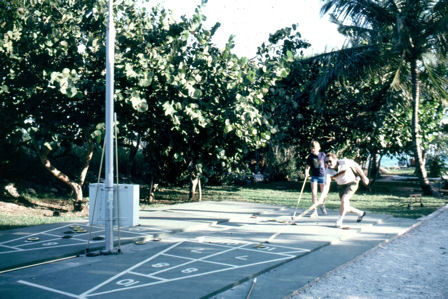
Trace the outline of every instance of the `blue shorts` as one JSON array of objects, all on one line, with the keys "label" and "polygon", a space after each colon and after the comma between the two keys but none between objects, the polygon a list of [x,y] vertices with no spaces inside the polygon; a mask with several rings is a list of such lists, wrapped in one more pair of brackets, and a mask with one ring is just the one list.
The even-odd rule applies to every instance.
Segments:
[{"label": "blue shorts", "polygon": [[326,180],[326,177],[324,176],[311,176],[311,182],[317,182],[319,184],[325,184]]}]

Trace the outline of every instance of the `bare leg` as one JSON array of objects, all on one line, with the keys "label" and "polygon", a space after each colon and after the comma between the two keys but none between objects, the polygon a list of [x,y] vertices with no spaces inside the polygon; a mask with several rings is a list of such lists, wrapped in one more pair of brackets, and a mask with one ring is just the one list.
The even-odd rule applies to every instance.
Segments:
[{"label": "bare leg", "polygon": [[311,182],[312,199],[312,201],[313,205],[316,202],[317,198],[317,182]]},{"label": "bare leg", "polygon": [[363,215],[363,211],[360,210],[350,205],[350,200],[352,196],[350,195],[344,194],[341,199],[341,202],[340,215],[343,219],[347,213],[355,213],[359,216]]},{"label": "bare leg", "polygon": [[[312,182],[311,184],[312,198],[312,202],[314,205],[317,201],[317,196],[318,186],[317,182]],[[317,208],[315,208],[310,216],[311,218],[315,218],[318,217],[317,210]]]},{"label": "bare leg", "polygon": [[[320,190],[322,195],[323,194],[324,194],[325,189],[326,185],[327,184],[319,184]],[[322,200],[321,198],[322,204],[323,205],[324,205],[326,200],[326,195]]]}]

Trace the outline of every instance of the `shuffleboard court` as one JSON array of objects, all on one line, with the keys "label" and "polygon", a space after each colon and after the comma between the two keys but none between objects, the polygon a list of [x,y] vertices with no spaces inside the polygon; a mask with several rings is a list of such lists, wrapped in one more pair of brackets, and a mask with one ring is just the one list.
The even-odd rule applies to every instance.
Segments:
[{"label": "shuffleboard court", "polygon": [[[362,223],[356,223],[356,217],[347,218],[350,230],[339,229],[334,226],[338,211],[329,211],[328,215],[314,219],[304,217],[294,225],[288,223],[294,210],[250,203],[214,202],[199,202],[141,211],[141,226],[120,228],[121,249],[118,254],[91,256],[83,254],[90,238],[89,249],[102,249],[104,245],[104,232],[102,227],[89,227],[87,223],[67,223],[25,228],[0,232],[0,266],[7,270],[0,271],[0,298],[121,298],[125,297],[140,298],[245,298],[252,287],[251,281],[257,277],[257,284],[252,291],[254,298],[283,298],[309,282],[345,263],[382,242],[402,233],[415,224],[415,220],[394,218],[389,216],[369,214]],[[115,228],[114,238],[119,234]]]},{"label": "shuffleboard court", "polygon": [[[87,223],[64,223],[38,226],[0,232],[0,271],[6,271],[16,268],[70,256],[75,256],[85,252],[87,248],[93,250],[104,247],[104,227],[94,226],[90,227]],[[124,244],[139,238],[165,233],[168,231],[147,227],[138,226],[134,227],[120,228],[120,242]],[[118,231],[116,227],[114,233],[116,243],[118,243]]]},{"label": "shuffleboard court", "polygon": [[211,296],[229,288],[237,282],[241,282],[267,271],[289,261],[309,253],[312,250],[304,248],[270,245],[261,247],[256,243],[227,240],[217,241],[197,242],[184,240],[179,242],[151,242],[141,246],[133,244],[125,245],[126,254],[95,257],[83,257],[50,265],[46,265],[46,269],[25,269],[18,273],[10,274],[10,283],[2,286],[2,290],[17,289],[13,292],[19,296],[32,293],[38,297],[53,298],[69,297],[76,298],[122,298],[128,296],[163,298],[176,296],[184,288],[186,292],[184,298],[197,298]]}]

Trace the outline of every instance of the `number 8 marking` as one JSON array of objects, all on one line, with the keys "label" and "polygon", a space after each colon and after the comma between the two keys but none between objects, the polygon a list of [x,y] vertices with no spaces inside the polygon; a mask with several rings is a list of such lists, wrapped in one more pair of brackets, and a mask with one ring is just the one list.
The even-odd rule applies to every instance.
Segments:
[{"label": "number 8 marking", "polygon": [[181,272],[185,274],[193,273],[194,272],[198,271],[198,269],[196,268],[187,268],[181,271]]}]

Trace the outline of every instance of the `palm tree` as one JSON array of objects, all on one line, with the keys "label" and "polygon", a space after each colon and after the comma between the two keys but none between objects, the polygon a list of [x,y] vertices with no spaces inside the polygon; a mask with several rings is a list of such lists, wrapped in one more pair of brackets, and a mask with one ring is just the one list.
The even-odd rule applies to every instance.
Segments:
[{"label": "palm tree", "polygon": [[[409,96],[412,101],[413,112],[412,117],[412,143],[416,164],[416,169],[423,192],[429,195],[435,193],[428,180],[421,148],[421,138],[419,131],[420,81],[419,75],[423,72],[429,72],[433,88],[440,88],[442,94],[447,85],[445,80],[441,85],[441,76],[432,75],[432,68],[426,57],[431,54],[431,63],[443,61],[439,58],[446,58],[448,47],[448,0],[433,1],[429,0],[324,0],[324,4],[321,9],[321,15],[330,14],[334,23],[338,24],[340,32],[348,37],[351,43],[349,46],[337,51],[323,54],[314,58],[322,61],[329,60],[336,64],[316,83],[315,90],[322,90],[330,81],[342,76],[350,75],[361,76],[374,72],[380,69],[387,69],[392,79],[389,88],[405,88],[410,85],[411,92]],[[402,80],[407,75],[410,80]]]}]

